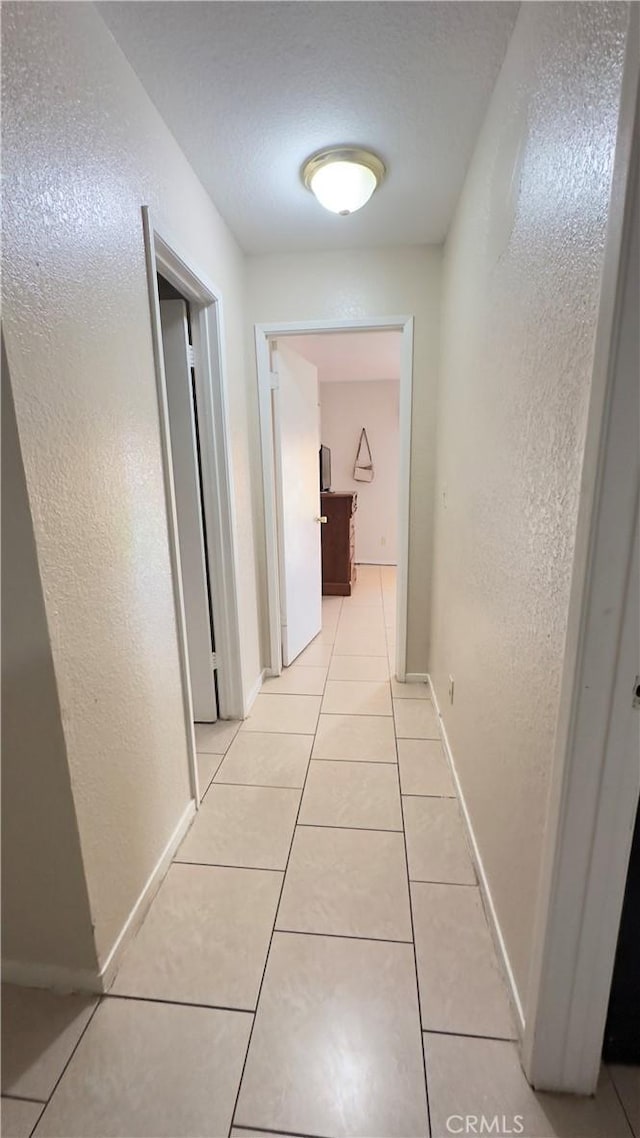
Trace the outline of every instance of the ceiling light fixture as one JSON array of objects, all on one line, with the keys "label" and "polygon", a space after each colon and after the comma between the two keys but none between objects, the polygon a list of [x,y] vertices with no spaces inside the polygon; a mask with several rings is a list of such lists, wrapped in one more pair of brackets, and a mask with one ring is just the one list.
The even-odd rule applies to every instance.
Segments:
[{"label": "ceiling light fixture", "polygon": [[332,212],[345,216],[359,210],[371,197],[386,175],[386,168],[382,160],[372,152],[356,147],[340,147],[320,151],[308,158],[300,171],[304,184],[324,207]]}]

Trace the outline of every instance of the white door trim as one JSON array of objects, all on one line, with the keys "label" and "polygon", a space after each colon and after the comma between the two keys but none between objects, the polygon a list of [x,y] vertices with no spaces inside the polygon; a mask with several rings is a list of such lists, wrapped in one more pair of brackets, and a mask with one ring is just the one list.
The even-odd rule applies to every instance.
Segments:
[{"label": "white door trim", "polygon": [[[638,271],[628,255],[633,208],[637,224],[638,194],[633,192],[632,138],[637,111],[639,65],[637,13],[632,11],[610,208],[577,531],[568,625],[548,818],[526,1006],[522,1061],[529,1081],[538,1089],[592,1094],[596,1087],[632,836],[638,800],[638,758],[613,743],[615,681],[620,661],[621,637],[638,506],[637,358],[634,365],[625,321],[638,322],[631,288],[627,288],[627,268]],[[629,676],[628,699],[632,700],[633,676]]]},{"label": "white door trim", "polygon": [[396,673],[398,680],[405,681],[406,672],[411,442],[413,363],[413,317],[404,315],[363,319],[266,323],[255,325],[263,495],[264,499],[268,626],[268,646],[267,675],[280,675],[282,668],[276,491],[269,338],[321,333],[342,333],[346,331],[365,331],[395,330],[402,333],[399,414],[399,487],[398,520],[397,617]]},{"label": "white door trim", "polygon": [[226,378],[224,366],[222,293],[199,271],[190,255],[181,251],[164,225],[151,218],[149,207],[143,206],[142,213],[166,496],[169,537],[192,792],[199,803],[198,782],[177,526],[157,278],[158,271],[190,302],[200,434],[200,450],[207,549],[211,575],[211,595],[216,642],[219,718],[242,718],[244,710],[237,578],[237,559],[235,513]]}]

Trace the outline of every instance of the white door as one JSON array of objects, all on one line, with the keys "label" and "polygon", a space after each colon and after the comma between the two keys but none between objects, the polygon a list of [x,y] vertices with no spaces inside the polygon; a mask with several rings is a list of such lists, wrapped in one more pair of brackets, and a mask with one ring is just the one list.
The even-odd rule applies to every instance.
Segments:
[{"label": "white door", "polygon": [[280,595],[283,663],[289,665],[320,631],[322,606],[319,456],[320,439],[317,369],[288,347],[281,339],[273,356],[273,366],[276,374],[273,404],[279,550]]},{"label": "white door", "polygon": [[197,417],[193,394],[192,349],[190,345],[186,302],[179,300],[161,300],[160,307],[173,469],[189,666],[194,716],[197,722],[213,722],[218,718],[213,663],[213,635],[201,496],[197,430]]}]

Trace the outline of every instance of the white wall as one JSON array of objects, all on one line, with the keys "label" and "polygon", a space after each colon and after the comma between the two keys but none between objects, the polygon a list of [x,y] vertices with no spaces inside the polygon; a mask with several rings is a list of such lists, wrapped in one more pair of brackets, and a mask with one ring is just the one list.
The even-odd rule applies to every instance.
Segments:
[{"label": "white wall", "polygon": [[[408,315],[415,315],[414,354],[413,432],[411,455],[411,478],[407,669],[412,672],[426,672],[429,637],[429,600],[431,576],[435,427],[439,337],[441,251],[433,246],[248,257],[247,266],[249,333],[253,360],[255,356],[253,327],[254,323],[348,319]],[[261,560],[260,573],[263,614],[266,610],[266,590],[264,568],[264,531],[257,514],[256,551]],[[263,619],[263,642],[266,646],[266,625]]]},{"label": "white wall", "polygon": [[190,798],[141,219],[144,202],[222,292],[238,529],[244,687],[249,693],[260,671],[245,362],[242,254],[92,4],[9,4],[3,9],[4,131],[4,321],[14,400],[81,846],[99,960],[102,965]]},{"label": "white wall", "polygon": [[9,374],[3,346],[2,359],[2,910],[2,961],[95,971],[96,961],[85,881],[40,579],[11,393]]},{"label": "white wall", "polygon": [[[320,383],[321,441],[331,449],[332,490],[355,490],[358,494],[358,505],[355,520],[356,560],[362,562],[397,564],[398,477],[399,469],[399,382],[395,380]],[[361,431],[365,426],[372,454],[375,476],[372,484],[353,480],[354,463]]]},{"label": "white wall", "polygon": [[[621,78],[627,10],[626,4],[523,4],[446,244],[435,539],[431,672],[517,986],[522,997],[527,982],[567,620],[568,601]],[[448,674],[455,676],[455,705],[447,704]]]}]

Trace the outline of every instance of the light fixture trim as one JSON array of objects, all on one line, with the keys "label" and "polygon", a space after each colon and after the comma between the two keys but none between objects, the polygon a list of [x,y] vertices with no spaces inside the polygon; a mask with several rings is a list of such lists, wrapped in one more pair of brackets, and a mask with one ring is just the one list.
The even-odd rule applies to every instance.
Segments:
[{"label": "light fixture trim", "polygon": [[[360,146],[325,148],[312,154],[305,162],[301,169],[301,176],[303,183],[308,190],[313,193],[313,179],[319,171],[336,163],[346,163],[363,167],[371,172],[375,180],[375,184],[369,197],[379,188],[387,173],[387,169],[382,159],[374,153]],[[333,211],[348,214],[352,211]]]}]

